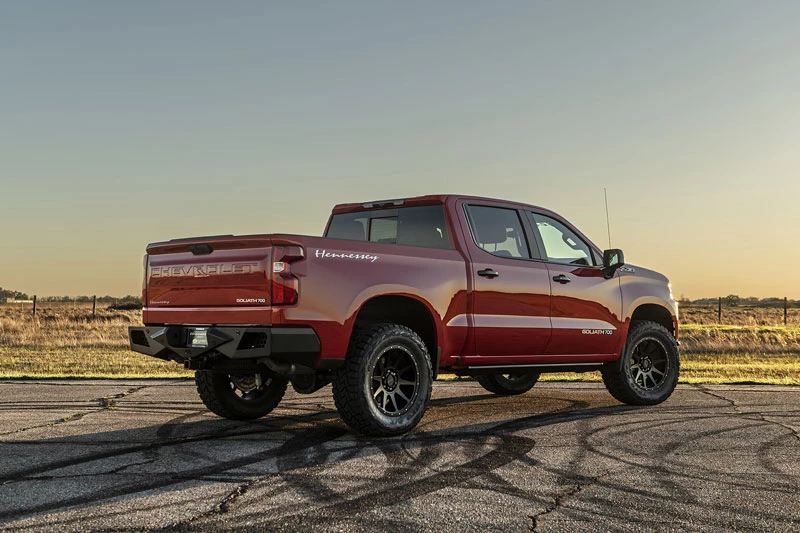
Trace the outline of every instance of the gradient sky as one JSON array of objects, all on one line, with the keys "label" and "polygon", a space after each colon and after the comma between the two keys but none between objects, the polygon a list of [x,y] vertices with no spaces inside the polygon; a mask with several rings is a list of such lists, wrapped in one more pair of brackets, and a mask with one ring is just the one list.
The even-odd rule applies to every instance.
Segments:
[{"label": "gradient sky", "polygon": [[676,298],[727,295],[800,298],[800,284],[794,266],[800,263],[800,2],[697,1],[431,2],[189,2],[26,1],[0,3],[0,286],[39,295],[138,294],[141,284],[141,257],[147,242],[202,234],[291,232],[319,235],[334,203],[448,192],[509,198],[548,207],[563,214],[603,247],[608,247],[602,189],[608,189],[612,244],[625,250],[627,261],[659,270],[671,278]]}]

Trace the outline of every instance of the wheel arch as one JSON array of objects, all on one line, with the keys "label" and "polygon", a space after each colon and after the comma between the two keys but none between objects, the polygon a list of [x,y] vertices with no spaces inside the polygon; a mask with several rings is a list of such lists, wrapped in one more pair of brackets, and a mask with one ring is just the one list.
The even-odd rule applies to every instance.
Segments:
[{"label": "wheel arch", "polygon": [[357,327],[373,323],[395,323],[408,327],[419,335],[426,347],[430,356],[435,379],[438,369],[438,360],[439,356],[437,322],[431,309],[424,301],[409,295],[393,294],[373,296],[363,303],[356,314],[351,339]]},{"label": "wheel arch", "polygon": [[677,319],[669,309],[661,305],[653,303],[644,303],[637,306],[631,314],[631,323],[643,321],[651,321],[659,324],[663,326],[677,339]]}]

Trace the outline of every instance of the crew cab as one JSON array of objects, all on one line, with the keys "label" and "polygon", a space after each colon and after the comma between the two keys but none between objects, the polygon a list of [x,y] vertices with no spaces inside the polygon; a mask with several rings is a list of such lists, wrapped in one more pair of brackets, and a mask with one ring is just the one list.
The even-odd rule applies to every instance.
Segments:
[{"label": "crew cab", "polygon": [[436,375],[443,372],[472,376],[488,391],[505,396],[530,391],[542,372],[599,371],[611,395],[626,404],[645,405],[663,402],[675,388],[679,376],[678,311],[667,279],[654,271],[626,264],[621,249],[602,250],[560,215],[543,208],[511,201],[456,195],[432,195],[413,198],[335,205],[322,237],[282,234],[201,237],[148,244],[144,261],[143,326],[129,328],[130,349],[194,369],[199,396],[212,412],[231,419],[253,419],[266,415],[278,405],[290,382],[297,393],[311,393],[331,383],[336,409],[347,424],[361,434],[384,436],[406,433],[422,419]]}]

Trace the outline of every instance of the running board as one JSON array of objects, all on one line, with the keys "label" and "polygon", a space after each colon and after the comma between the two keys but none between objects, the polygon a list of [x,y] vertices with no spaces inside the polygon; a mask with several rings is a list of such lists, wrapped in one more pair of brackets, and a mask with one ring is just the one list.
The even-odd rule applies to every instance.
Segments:
[{"label": "running board", "polygon": [[491,365],[469,366],[457,370],[455,374],[462,375],[491,374],[506,373],[520,373],[520,370],[546,372],[584,372],[595,371],[601,369],[604,363],[590,362],[592,363],[574,363],[570,364],[556,363],[525,364],[519,365]]}]

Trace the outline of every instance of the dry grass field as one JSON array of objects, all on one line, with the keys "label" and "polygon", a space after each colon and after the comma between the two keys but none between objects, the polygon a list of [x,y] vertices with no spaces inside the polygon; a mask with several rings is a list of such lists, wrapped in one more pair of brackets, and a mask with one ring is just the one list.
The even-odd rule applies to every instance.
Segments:
[{"label": "dry grass field", "polygon": [[123,378],[147,377],[168,378],[192,376],[190,372],[184,371],[179,365],[162,361],[129,351],[127,341],[127,326],[141,324],[141,311],[111,311],[98,308],[96,316],[92,317],[91,306],[45,305],[33,316],[29,307],[24,310],[16,306],[0,306],[0,378],[33,378],[40,379],[60,377]]},{"label": "dry grass field", "polygon": [[[137,311],[114,311],[98,309],[96,318],[91,315],[91,306],[43,305],[34,317],[29,308],[0,305],[0,378],[20,378],[41,379],[62,377],[113,378],[151,377],[156,378],[191,377],[192,373],[184,370],[177,364],[161,361],[129,351],[127,345],[127,326],[141,324],[141,313]],[[790,309],[790,325],[784,328],[782,310],[768,309],[725,309],[722,316],[736,323],[716,325],[716,309],[689,309],[681,309],[682,383],[767,383],[800,385],[800,309]],[[599,380],[598,373],[581,374],[555,374],[543,376],[544,380]]]}]

